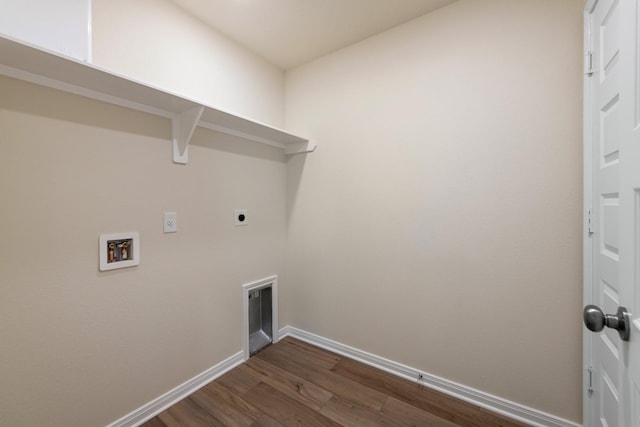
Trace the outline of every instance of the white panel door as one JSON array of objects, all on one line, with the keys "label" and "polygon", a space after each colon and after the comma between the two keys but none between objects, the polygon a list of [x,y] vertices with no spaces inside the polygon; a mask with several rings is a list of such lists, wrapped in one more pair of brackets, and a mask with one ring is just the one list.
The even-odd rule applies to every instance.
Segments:
[{"label": "white panel door", "polygon": [[[587,232],[585,262],[590,268],[585,271],[585,301],[598,307],[609,316],[599,318],[594,308],[590,311],[591,327],[603,330],[594,334],[588,331],[585,336],[585,359],[589,373],[585,385],[585,426],[640,427],[640,322],[639,317],[640,227],[640,69],[638,20],[639,14],[637,0],[596,0],[588,2],[585,22],[587,42],[587,67],[592,66],[585,79],[585,149],[591,151],[586,154],[586,200],[590,203],[591,215]],[[616,316],[620,307],[625,307],[630,314],[627,324]],[[619,330],[628,332],[627,340],[623,339]]]}]

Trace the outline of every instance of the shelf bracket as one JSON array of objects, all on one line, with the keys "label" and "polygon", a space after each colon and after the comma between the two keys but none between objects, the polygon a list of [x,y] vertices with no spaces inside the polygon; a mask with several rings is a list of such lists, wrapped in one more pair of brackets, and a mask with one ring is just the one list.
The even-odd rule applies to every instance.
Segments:
[{"label": "shelf bracket", "polygon": [[172,120],[173,148],[173,159],[174,163],[183,164],[188,164],[188,149],[189,143],[197,125],[203,113],[205,106],[196,106],[177,115]]},{"label": "shelf bracket", "polygon": [[284,152],[287,156],[288,155],[307,153],[313,152],[316,148],[315,142],[311,141],[306,141],[304,142],[300,142],[289,144],[285,147]]}]

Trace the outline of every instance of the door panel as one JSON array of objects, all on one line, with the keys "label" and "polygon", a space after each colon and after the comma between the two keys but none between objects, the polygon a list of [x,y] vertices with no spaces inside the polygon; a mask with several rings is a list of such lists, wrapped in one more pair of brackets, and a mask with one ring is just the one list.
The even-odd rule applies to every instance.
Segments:
[{"label": "door panel", "polygon": [[588,46],[592,53],[592,74],[585,78],[586,98],[586,148],[591,150],[587,165],[590,171],[587,199],[591,201],[591,233],[585,243],[592,249],[585,256],[585,262],[591,265],[590,277],[585,280],[586,290],[590,292],[590,303],[597,305],[606,313],[613,314],[622,305],[631,313],[632,325],[629,341],[623,341],[616,330],[607,328],[593,336],[586,336],[585,359],[592,369],[591,392],[585,395],[585,426],[640,427],[640,319],[637,314],[640,307],[640,197],[640,41],[638,0],[597,0],[589,2],[591,6],[586,15]]},{"label": "door panel", "polygon": [[624,112],[619,152],[620,159],[619,192],[620,196],[619,213],[620,224],[619,231],[620,265],[619,275],[620,283],[620,301],[631,312],[631,334],[628,342],[623,343],[621,357],[623,364],[622,369],[623,404],[621,410],[626,424],[636,427],[640,427],[640,394],[640,211],[640,44],[640,10],[637,0],[617,0],[623,4],[621,11],[621,51],[620,62],[623,70],[621,107]]},{"label": "door panel", "polygon": [[[593,173],[594,203],[593,219],[595,227],[593,237],[593,280],[595,293],[593,303],[602,308],[605,313],[615,313],[619,304],[619,285],[618,281],[619,259],[619,241],[618,237],[619,209],[618,177],[619,173],[619,137],[622,120],[622,114],[620,88],[621,84],[620,71],[619,2],[612,0],[601,1],[597,3],[592,15],[592,29],[594,73],[591,79],[593,94]],[[619,426],[620,388],[620,342],[617,332],[607,328],[593,340],[593,374],[597,379],[593,388],[592,402],[593,420],[599,421],[593,425],[609,426]]]}]

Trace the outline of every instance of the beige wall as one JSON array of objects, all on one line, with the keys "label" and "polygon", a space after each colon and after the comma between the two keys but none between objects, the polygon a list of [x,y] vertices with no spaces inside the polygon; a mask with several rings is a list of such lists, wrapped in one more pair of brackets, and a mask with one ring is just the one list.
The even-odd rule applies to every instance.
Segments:
[{"label": "beige wall", "polygon": [[277,127],[282,127],[284,118],[284,72],[258,56],[246,50],[184,11],[168,0],[92,0],[92,16],[93,62],[97,65],[203,103]]},{"label": "beige wall", "polygon": [[[287,73],[286,80],[287,128],[317,138],[318,151],[286,161],[279,150],[198,129],[191,146],[189,166],[171,164],[170,125],[167,120],[0,77],[0,182],[2,241],[0,248],[0,335],[3,341],[0,356],[0,425],[104,426],[242,349],[240,284],[280,272],[280,324],[295,326],[507,399],[575,421],[581,419],[581,134],[581,0],[462,0],[453,5]],[[184,95],[279,127],[284,123],[285,73],[229,42],[165,0],[94,0],[94,63]],[[140,231],[142,265],[114,272],[98,273],[98,237],[102,232]],[[178,234],[162,234],[162,212],[178,211]],[[251,225],[232,227],[233,208],[249,208]]]},{"label": "beige wall", "polygon": [[[185,167],[171,163],[171,128],[168,120],[0,77],[0,181],[2,240],[0,247],[0,333],[3,349],[0,353],[0,426],[100,426],[114,421],[243,349],[241,284],[282,272],[286,239],[286,165],[281,150],[200,129],[195,132],[190,148],[190,162]],[[93,1],[94,60],[97,65],[182,95],[276,126],[284,125],[284,73],[200,23],[167,0]],[[103,273],[98,272],[98,238],[101,233],[139,231],[141,240],[141,263],[138,267]],[[178,211],[178,234],[162,234],[162,220],[164,211]],[[250,226],[233,227],[234,208],[249,209]]]},{"label": "beige wall", "polygon": [[463,0],[448,7],[286,73],[286,122],[288,129],[315,136],[319,147],[314,154],[289,160],[287,274],[281,279],[280,321],[506,399],[573,421],[581,420],[581,158],[581,50],[582,0]]},{"label": "beige wall", "polygon": [[[0,249],[0,332],[2,340],[0,355],[0,426],[99,426],[108,424],[242,350],[242,284],[282,271],[286,228],[286,167],[280,150],[199,129],[195,133],[188,166],[171,163],[170,121],[2,77],[0,81],[0,183],[2,238]],[[102,273],[98,271],[98,238],[101,233],[140,231],[141,266]],[[163,211],[178,211],[178,233],[162,234]],[[233,208],[247,208],[251,216],[249,227],[233,227]]]}]

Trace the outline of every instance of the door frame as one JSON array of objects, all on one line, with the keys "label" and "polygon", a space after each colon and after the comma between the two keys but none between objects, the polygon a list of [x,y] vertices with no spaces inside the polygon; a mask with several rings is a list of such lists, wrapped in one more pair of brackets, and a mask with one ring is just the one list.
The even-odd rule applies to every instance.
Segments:
[{"label": "door frame", "polygon": [[[591,40],[590,15],[599,0],[587,0],[584,8],[583,41],[583,56],[584,60],[583,77],[583,214],[583,307],[593,303],[592,265],[593,247],[593,241],[590,230],[591,211],[593,204],[593,161],[592,154],[593,142],[591,133],[592,125],[591,113],[592,109],[592,94],[590,78],[587,74],[587,59],[592,45]],[[591,396],[590,389],[592,381],[591,369],[592,363],[593,335],[583,326],[583,387],[582,391],[583,397],[583,426],[588,427],[593,425],[591,417]]]}]

